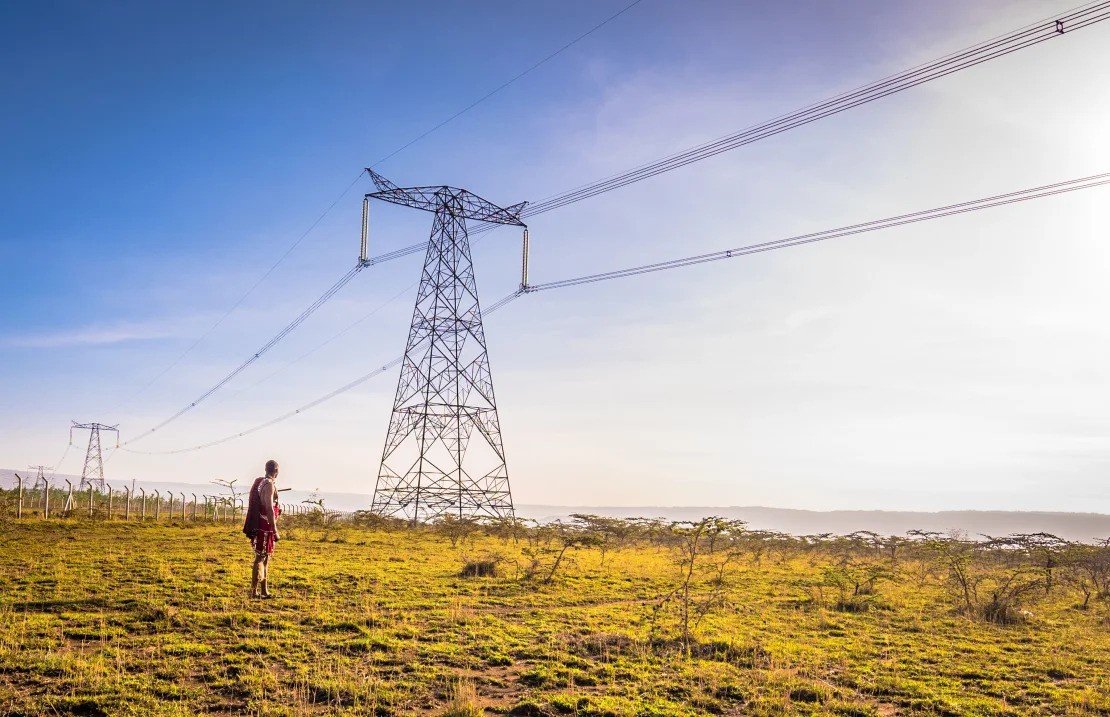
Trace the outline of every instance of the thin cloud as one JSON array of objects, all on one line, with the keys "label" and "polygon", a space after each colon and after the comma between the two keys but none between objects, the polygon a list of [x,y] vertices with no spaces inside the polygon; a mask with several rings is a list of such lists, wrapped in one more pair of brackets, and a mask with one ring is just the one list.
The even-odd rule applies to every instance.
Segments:
[{"label": "thin cloud", "polygon": [[177,332],[164,324],[120,324],[112,326],[89,326],[53,332],[9,337],[3,342],[9,346],[21,348],[51,348],[108,345],[134,341],[154,340],[176,336]]}]

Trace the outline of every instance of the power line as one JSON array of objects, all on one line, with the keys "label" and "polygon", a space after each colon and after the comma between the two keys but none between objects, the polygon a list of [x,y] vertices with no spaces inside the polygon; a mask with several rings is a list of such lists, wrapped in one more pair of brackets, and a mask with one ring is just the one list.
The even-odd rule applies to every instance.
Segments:
[{"label": "power line", "polygon": [[[365,172],[361,171],[300,236],[287,248],[273,265],[215,322],[166,367],[140,387],[135,393],[111,409],[113,411],[137,398],[175,367],[222,324],[288,257],[352,189]],[[521,79],[638,5],[643,0],[635,0],[627,5],[489,92],[434,126],[378,160],[374,165],[381,164],[430,135]],[[371,264],[407,255],[408,251],[394,257],[371,259]]]},{"label": "power line", "polygon": [[[361,262],[354,267],[289,324],[271,338],[254,354],[208,389],[196,399],[156,425],[120,444],[126,446],[147,436],[181,417],[214,394],[255,362],[287,336],[328,301],[363,269],[376,263],[373,258],[366,262]],[[258,385],[322,348],[367,319],[411,289],[411,285],[364,316],[317,346],[253,385]]]},{"label": "power line", "polygon": [[[399,365],[403,360],[404,356],[398,356],[388,362],[321,397],[279,416],[238,433],[191,447],[167,451],[139,451],[121,446],[120,450],[131,453],[146,455],[172,455],[205,449],[246,436],[294,417],[355,388]],[[482,314],[489,316],[523,295],[520,291],[508,295],[490,305]]]},{"label": "power line", "polygon": [[387,306],[403,296],[416,287],[419,282],[414,282],[395,294],[385,301],[379,304],[370,311],[359,318],[314,347],[283,365],[256,382],[245,387],[234,395],[236,395],[249,391],[272,379],[289,368],[327,346],[371,318]]},{"label": "power line", "polygon": [[[265,377],[239,391],[237,395],[250,390],[270,380],[279,374],[325,347],[357,327],[412,290],[420,283],[419,280],[409,285],[372,309],[368,312],[331,336],[307,351],[272,372]],[[475,229],[471,234],[477,234],[488,225],[484,225]],[[478,236],[471,244],[472,246],[481,241],[482,237]],[[376,262],[372,258],[367,265],[372,265]]]},{"label": "power line", "polygon": [[[1094,24],[1110,18],[1110,0],[1101,0],[1039,21],[829,98],[736,132],[591,183],[550,196],[527,206],[521,213],[522,218],[533,217],[655,176],[767,138],[997,58]],[[370,264],[383,263],[427,250],[427,241],[397,249],[372,258]],[[496,225],[476,228],[471,236],[494,230]]]},{"label": "power line", "polygon": [[984,42],[762,123],[633,169],[535,203],[527,208],[522,216],[532,216],[605,193],[807,124],[1026,48],[1110,18],[1110,1],[1104,1],[1026,27]]},{"label": "power line", "polygon": [[126,446],[153,433],[184,415],[212,395],[260,358],[275,346],[329,300],[364,268],[364,264],[359,263],[352,268],[290,323],[266,342],[259,350],[190,403],[156,425],[122,443],[121,446]]},{"label": "power line", "polygon": [[[1110,184],[1110,173],[1104,173],[1025,189],[832,229],[698,255],[528,286],[527,291],[518,290],[491,304],[483,313],[488,315],[510,304],[525,294],[677,268],[796,246],[935,219],[1102,186]],[[316,399],[280,416],[237,433],[194,446],[168,451],[135,451],[124,447],[120,450],[147,455],[171,455],[201,450],[246,436],[294,417],[355,388],[398,365],[404,358],[399,356],[370,372]]]},{"label": "power line", "polygon": [[497,87],[390,153],[375,162],[370,166],[377,166],[393,157],[461,116],[483,102],[497,94],[576,44],[619,17],[640,3],[642,0],[633,1],[588,30]]},{"label": "power line", "polygon": [[604,281],[738,257],[778,249],[812,243],[959,214],[1110,184],[1110,172],[970,201],[828,230],[702,254],[582,276],[541,283],[528,286],[525,292],[530,293]]},{"label": "power line", "polygon": [[[520,216],[528,217],[563,207],[760,140],[976,65],[1014,52],[1110,18],[1110,0],[1106,0],[1081,7],[983,42],[777,118],[594,183],[582,186],[525,208]],[[220,388],[271,348],[332,295],[333,290],[276,336],[256,355],[242,364],[198,399],[158,425],[132,439],[128,443],[150,434],[183,415]],[[427,241],[385,253],[357,266],[353,271],[426,250]],[[581,277],[564,281],[581,283],[604,280],[600,278]],[[476,229],[475,235],[494,229],[494,224]],[[627,271],[634,273],[658,269],[634,268]],[[556,286],[530,287],[531,292]],[[336,292],[353,274],[335,287]]]},{"label": "power line", "polygon": [[217,329],[288,257],[352,189],[366,171],[362,170],[335,199],[281,255],[248,289],[226,312],[167,366],[142,386],[132,395],[112,408],[109,413],[131,402],[147,390],[174,368],[201,343]]}]

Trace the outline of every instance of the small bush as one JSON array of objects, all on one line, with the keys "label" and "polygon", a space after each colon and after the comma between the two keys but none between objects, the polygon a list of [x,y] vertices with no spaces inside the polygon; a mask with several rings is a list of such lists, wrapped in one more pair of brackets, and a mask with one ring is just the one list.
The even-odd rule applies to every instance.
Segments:
[{"label": "small bush", "polygon": [[868,611],[872,605],[872,600],[867,596],[861,595],[845,596],[837,600],[833,605],[833,609],[840,612],[851,613],[863,613]]},{"label": "small bush", "polygon": [[488,559],[484,560],[475,560],[466,562],[460,572],[460,577],[495,577],[499,575],[498,566],[498,561],[495,559]]},{"label": "small bush", "polygon": [[791,701],[810,703],[823,703],[828,699],[828,695],[821,691],[807,686],[799,686],[791,689],[788,694]]}]

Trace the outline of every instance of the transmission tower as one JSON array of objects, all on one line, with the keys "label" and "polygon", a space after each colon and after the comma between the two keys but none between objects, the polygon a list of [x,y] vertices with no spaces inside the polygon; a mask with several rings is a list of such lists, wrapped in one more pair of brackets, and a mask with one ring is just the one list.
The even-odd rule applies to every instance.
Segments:
[{"label": "transmission tower", "polygon": [[40,482],[46,485],[48,480],[45,476],[45,471],[53,471],[52,467],[41,465],[30,465],[27,467],[31,470],[36,470],[37,474],[35,484],[36,485]]},{"label": "transmission tower", "polygon": [[96,423],[90,423],[82,424],[75,421],[71,425],[70,440],[71,444],[73,430],[90,430],[88,446],[81,478],[80,488],[84,488],[88,485],[92,485],[99,491],[104,491],[105,484],[104,468],[100,436],[101,431],[116,433],[118,447],[118,426],[112,426]]},{"label": "transmission tower", "polygon": [[364,196],[363,262],[365,258],[370,198],[432,212],[434,218],[371,509],[377,514],[425,521],[442,515],[512,517],[513,507],[466,224],[470,220],[523,227],[527,246],[527,228],[519,216],[525,202],[502,208],[463,189],[444,186],[400,188],[368,169],[378,191]]}]

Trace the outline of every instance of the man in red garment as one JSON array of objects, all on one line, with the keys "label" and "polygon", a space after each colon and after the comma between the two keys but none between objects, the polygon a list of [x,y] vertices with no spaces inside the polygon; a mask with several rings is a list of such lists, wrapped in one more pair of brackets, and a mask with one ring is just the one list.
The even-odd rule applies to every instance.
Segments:
[{"label": "man in red garment", "polygon": [[277,520],[279,513],[276,479],[279,471],[277,462],[269,459],[265,466],[265,476],[256,479],[251,487],[243,532],[251,539],[255,555],[252,571],[251,597],[268,599],[272,597],[268,590],[268,560],[273,551],[275,542],[279,539]]}]

